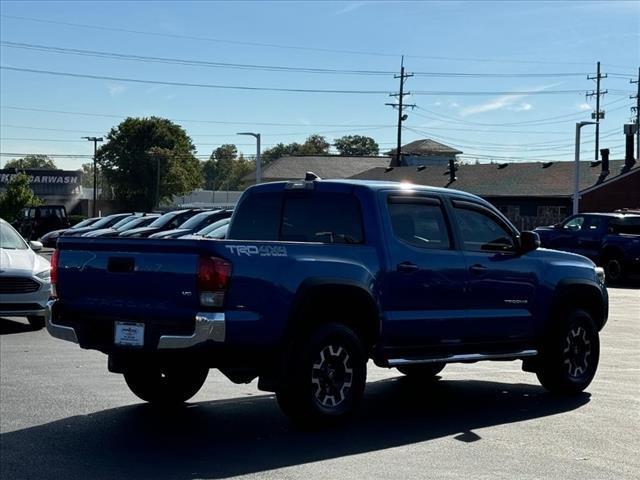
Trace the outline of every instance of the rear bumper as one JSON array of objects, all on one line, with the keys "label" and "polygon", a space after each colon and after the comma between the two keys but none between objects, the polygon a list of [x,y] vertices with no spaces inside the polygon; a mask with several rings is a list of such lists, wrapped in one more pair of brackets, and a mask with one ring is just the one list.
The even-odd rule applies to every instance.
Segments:
[{"label": "rear bumper", "polygon": [[[224,343],[226,338],[226,322],[225,313],[221,312],[198,312],[195,316],[195,320],[193,333],[186,335],[160,335],[157,344],[157,350],[172,350],[183,349],[200,346],[208,342]],[[50,335],[56,338],[63,340],[82,344],[77,333],[75,328],[57,323],[56,322],[56,300],[52,300],[47,303],[45,311],[46,327]]]}]

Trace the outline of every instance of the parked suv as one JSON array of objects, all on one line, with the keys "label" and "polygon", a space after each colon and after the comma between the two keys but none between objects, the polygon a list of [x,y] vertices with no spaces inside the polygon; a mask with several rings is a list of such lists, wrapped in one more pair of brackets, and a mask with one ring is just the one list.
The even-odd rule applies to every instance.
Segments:
[{"label": "parked suv", "polygon": [[557,225],[536,228],[535,232],[539,234],[543,247],[566,251],[586,256],[604,268],[608,281],[616,283],[623,280],[631,273],[640,272],[640,214],[622,213],[580,213],[569,217]]},{"label": "parked suv", "polygon": [[28,206],[23,208],[20,218],[17,223],[18,230],[23,237],[28,240],[35,240],[40,238],[45,234],[53,230],[69,228],[70,224],[67,214],[66,209],[64,205],[44,205],[42,206]]}]

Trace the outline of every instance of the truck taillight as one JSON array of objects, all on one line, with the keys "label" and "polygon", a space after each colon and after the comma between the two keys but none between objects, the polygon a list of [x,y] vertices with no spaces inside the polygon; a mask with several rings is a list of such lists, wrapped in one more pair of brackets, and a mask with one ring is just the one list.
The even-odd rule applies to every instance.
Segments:
[{"label": "truck taillight", "polygon": [[51,267],[50,276],[52,288],[52,297],[57,299],[57,291],[58,273],[59,251],[60,250],[56,249],[53,254],[50,263],[50,269]]},{"label": "truck taillight", "polygon": [[213,307],[222,307],[224,303],[224,299],[229,283],[231,275],[231,264],[223,259],[215,257],[208,257],[202,256],[199,258],[198,273],[198,288],[200,303],[202,306]]}]

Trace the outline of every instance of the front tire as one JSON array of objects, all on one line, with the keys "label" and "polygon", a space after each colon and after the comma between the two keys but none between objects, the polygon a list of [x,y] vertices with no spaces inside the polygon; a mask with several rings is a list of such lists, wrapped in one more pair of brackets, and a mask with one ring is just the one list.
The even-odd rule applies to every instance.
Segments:
[{"label": "front tire", "polygon": [[337,423],[352,414],[362,399],[366,382],[366,366],[367,358],[363,344],[357,334],[344,325],[332,323],[321,326],[292,348],[285,374],[286,378],[276,394],[280,408],[293,422],[303,426],[316,426],[320,424]]},{"label": "front tire", "polygon": [[606,257],[603,263],[604,264],[605,276],[607,282],[611,284],[619,283],[625,280],[626,273],[625,271],[624,260],[622,256],[618,254],[613,254],[607,257]]},{"label": "front tire", "polygon": [[45,318],[41,316],[27,316],[27,319],[29,323],[33,330],[39,330],[45,327]]},{"label": "front tire", "polygon": [[141,365],[127,368],[124,373],[125,381],[132,392],[141,399],[151,403],[168,405],[184,403],[191,398],[200,390],[206,379],[209,371],[208,367],[197,367],[189,365],[178,365],[169,367],[156,365]]},{"label": "front tire", "polygon": [[592,317],[588,312],[578,309],[570,311],[567,319],[550,333],[542,350],[537,376],[543,387],[552,392],[563,394],[576,394],[584,390],[592,381],[596,373],[599,360],[599,334]]}]

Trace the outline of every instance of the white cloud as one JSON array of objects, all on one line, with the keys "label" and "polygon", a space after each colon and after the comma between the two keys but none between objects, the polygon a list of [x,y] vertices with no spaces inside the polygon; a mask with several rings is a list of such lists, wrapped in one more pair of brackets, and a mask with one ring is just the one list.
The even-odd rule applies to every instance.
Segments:
[{"label": "white cloud", "polygon": [[[460,111],[461,117],[498,110],[506,108],[513,107],[516,103],[530,95],[529,93],[516,93],[512,94],[507,94],[496,97],[482,104],[475,105],[465,108]],[[545,85],[527,89],[523,89],[523,91],[532,92],[539,92],[559,85],[562,83],[555,83],[553,84]],[[530,110],[532,106],[520,109],[523,110]],[[530,105],[523,102],[521,106]]]},{"label": "white cloud", "polygon": [[368,3],[370,2],[366,1],[351,1],[353,2],[348,2],[344,7],[340,9],[335,12],[335,15],[340,15],[355,11],[356,10],[364,6]]},{"label": "white cloud", "polygon": [[441,106],[442,104],[442,102],[440,101],[436,101],[435,103],[434,101],[434,106]]},{"label": "white cloud", "polygon": [[577,106],[580,111],[585,111],[592,110],[593,107],[588,103],[584,102],[585,103],[582,103]]},{"label": "white cloud", "polygon": [[524,102],[519,105],[512,108],[513,111],[518,111],[516,112],[523,111],[529,111],[533,109],[533,108],[532,104]]},{"label": "white cloud", "polygon": [[485,103],[468,107],[461,110],[460,115],[464,117],[471,115],[503,109],[512,105],[522,98],[526,97],[526,95],[518,94],[512,95],[505,95],[494,98]]},{"label": "white cloud", "polygon": [[107,89],[111,97],[115,97],[120,95],[124,92],[125,92],[127,88],[125,85],[117,83],[108,83],[107,85]]},{"label": "white cloud", "polygon": [[449,108],[453,108],[453,109],[457,108],[461,107],[460,106],[457,102],[453,101],[449,103]]}]

